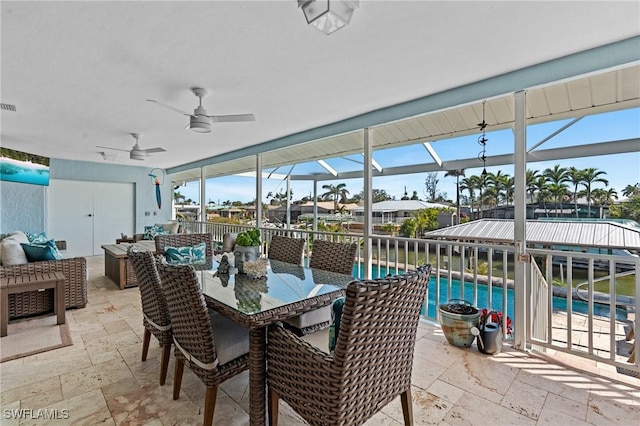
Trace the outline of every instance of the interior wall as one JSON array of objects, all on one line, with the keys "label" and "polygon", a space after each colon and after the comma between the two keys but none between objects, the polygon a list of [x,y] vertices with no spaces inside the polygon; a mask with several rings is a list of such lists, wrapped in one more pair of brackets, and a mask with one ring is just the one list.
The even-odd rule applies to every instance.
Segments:
[{"label": "interior wall", "polygon": [[170,178],[165,179],[160,187],[161,191],[162,207],[158,209],[156,198],[156,190],[151,177],[148,176],[153,167],[140,167],[57,159],[50,159],[50,179],[59,179],[111,182],[135,182],[135,225],[136,233],[142,233],[145,225],[151,225],[158,222],[166,222],[171,220],[172,189]]},{"label": "interior wall", "polygon": [[18,230],[33,233],[41,232],[45,229],[46,221],[45,207],[46,191],[47,186],[20,183],[8,181],[0,181],[0,204],[1,208],[0,223],[0,234],[6,234]]},{"label": "interior wall", "polygon": [[[162,205],[159,210],[156,200],[156,189],[151,177],[147,176],[153,168],[56,159],[50,158],[50,179],[59,179],[107,182],[130,182],[135,183],[135,227],[136,233],[143,233],[144,226],[171,220],[172,189],[169,177],[160,185]],[[43,186],[1,181],[0,186],[1,216],[0,233],[7,233],[17,230],[21,230],[34,233],[46,231],[47,203],[47,186]]]}]

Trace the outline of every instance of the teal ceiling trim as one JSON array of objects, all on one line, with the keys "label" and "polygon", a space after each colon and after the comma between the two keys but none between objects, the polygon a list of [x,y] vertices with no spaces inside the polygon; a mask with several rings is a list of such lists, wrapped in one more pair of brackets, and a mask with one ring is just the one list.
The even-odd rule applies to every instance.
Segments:
[{"label": "teal ceiling trim", "polygon": [[405,118],[519,91],[590,73],[640,61],[640,36],[635,36],[627,39],[590,49],[514,71],[410,101],[376,110],[336,122],[283,137],[267,141],[248,147],[167,169],[167,173],[171,174],[237,159],[358,130]]}]

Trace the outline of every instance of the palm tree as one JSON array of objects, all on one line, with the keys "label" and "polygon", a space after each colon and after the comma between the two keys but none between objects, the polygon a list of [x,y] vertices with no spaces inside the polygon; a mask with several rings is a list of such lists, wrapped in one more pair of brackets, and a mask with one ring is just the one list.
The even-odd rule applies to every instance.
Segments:
[{"label": "palm tree", "polygon": [[568,173],[568,182],[574,185],[573,197],[575,214],[576,214],[576,218],[579,217],[579,212],[577,204],[578,190],[578,185],[584,184],[583,171],[571,166]]},{"label": "palm tree", "polygon": [[471,201],[471,215],[473,218],[473,210],[475,199],[475,193],[476,189],[480,189],[480,180],[479,176],[473,175],[472,176],[463,178],[460,183],[460,190],[462,191],[467,190],[469,194],[469,197]]},{"label": "palm tree", "polygon": [[592,188],[593,183],[603,183],[606,187],[609,183],[609,181],[601,176],[606,175],[606,172],[592,167],[583,170],[583,183],[582,183],[586,190],[586,194],[588,207],[588,213],[591,218],[591,210]]},{"label": "palm tree", "polygon": [[465,176],[464,169],[459,169],[455,170],[451,170],[446,172],[444,176],[445,177],[453,176],[456,177],[456,206],[457,224],[461,223],[460,222],[460,176]]},{"label": "palm tree", "polygon": [[479,176],[477,176],[478,180],[477,181],[477,187],[479,190],[479,198],[480,216],[482,219],[483,215],[483,208],[485,200],[485,191],[487,190],[488,182],[488,175],[486,174],[482,174]]},{"label": "palm tree", "polygon": [[547,177],[543,175],[537,177],[535,184],[535,187],[537,191],[537,200],[536,198],[537,203],[542,203],[545,210],[545,215],[548,217],[547,201],[550,201],[551,197],[548,187],[549,185],[549,181]]},{"label": "palm tree", "polygon": [[626,197],[630,197],[633,195],[640,193],[640,183],[636,183],[635,185],[627,185],[621,192],[622,195]]},{"label": "palm tree", "polygon": [[543,175],[548,178],[549,185],[548,187],[550,194],[555,202],[556,216],[557,218],[559,206],[567,192],[567,187],[565,183],[569,180],[569,170],[557,164],[552,168],[548,168],[544,170]]},{"label": "palm tree", "polygon": [[539,176],[539,170],[532,170],[526,169],[526,190],[528,194],[529,198],[529,202],[534,203],[534,196],[537,188],[537,180]]},{"label": "palm tree", "polygon": [[349,192],[346,188],[346,183],[341,183],[336,185],[331,184],[327,184],[322,186],[323,189],[328,190],[320,196],[323,198],[333,200],[334,204],[334,211],[338,210],[338,202],[339,198],[342,200],[346,200],[346,197]]},{"label": "palm tree", "polygon": [[498,171],[496,174],[492,173],[487,173],[487,182],[489,186],[487,190],[491,189],[492,190],[488,193],[492,195],[488,199],[492,201],[492,205],[494,208],[494,217],[496,216],[495,209],[500,203],[501,200],[508,200],[507,189],[510,176],[501,172],[503,171]]},{"label": "palm tree", "polygon": [[552,183],[548,185],[548,190],[555,203],[556,217],[558,217],[564,197],[567,195],[568,190],[566,185],[562,183]]},{"label": "palm tree", "polygon": [[602,218],[603,214],[603,206],[608,206],[613,205],[614,201],[618,199],[617,192],[612,188],[605,189],[597,188],[592,191],[592,196],[594,200],[595,204],[599,206],[599,217]]}]

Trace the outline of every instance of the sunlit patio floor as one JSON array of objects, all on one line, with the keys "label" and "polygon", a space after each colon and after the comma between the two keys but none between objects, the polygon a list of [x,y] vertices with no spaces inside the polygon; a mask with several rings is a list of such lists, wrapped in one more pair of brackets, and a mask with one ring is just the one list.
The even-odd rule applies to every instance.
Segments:
[{"label": "sunlit patio floor", "polygon": [[[204,403],[204,385],[186,368],[179,400],[172,401],[173,359],[170,364],[167,384],[161,387],[158,383],[160,349],[153,338],[147,362],[140,362],[143,330],[138,288],[119,290],[113,282],[104,276],[104,257],[89,257],[89,303],[86,308],[66,311],[73,341],[72,346],[0,364],[1,425],[48,424],[46,420],[29,421],[5,418],[5,409],[68,409],[70,418],[66,420],[49,420],[51,424],[201,425]],[[497,356],[480,354],[475,347],[463,349],[449,345],[437,325],[421,323],[418,334],[412,383],[414,418],[416,424],[461,425],[579,425],[636,424],[640,416],[640,380],[617,373],[614,367],[558,352],[542,355],[520,352],[507,347]],[[218,393],[214,425],[248,425],[248,376],[246,372],[222,384]],[[403,423],[400,402],[398,398],[369,421],[366,425],[397,425]],[[279,423],[284,426],[306,424],[282,402]],[[319,335],[314,338],[324,343],[327,335]]]}]

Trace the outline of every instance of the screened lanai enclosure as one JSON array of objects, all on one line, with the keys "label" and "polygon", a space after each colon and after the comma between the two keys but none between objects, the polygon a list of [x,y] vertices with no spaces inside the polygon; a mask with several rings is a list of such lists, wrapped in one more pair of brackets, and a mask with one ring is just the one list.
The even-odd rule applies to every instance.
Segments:
[{"label": "screened lanai enclosure", "polygon": [[[562,238],[547,245],[531,239],[534,234],[525,220],[525,170],[541,161],[640,153],[640,130],[626,139],[603,138],[562,145],[553,142],[586,117],[625,111],[638,118],[640,102],[640,65],[633,61],[601,68],[597,49],[575,56],[448,91],[264,144],[261,151],[238,152],[167,170],[175,183],[241,174],[254,177],[256,199],[263,199],[262,184],[270,179],[280,181],[287,194],[292,182],[304,180],[313,182],[312,199],[317,199],[318,186],[328,181],[362,178],[364,189],[364,222],[362,230],[336,233],[318,232],[316,208],[312,229],[298,229],[289,221],[276,228],[262,225],[262,204],[256,204],[255,224],[263,230],[266,242],[275,233],[307,238],[307,255],[315,238],[359,241],[360,246],[353,276],[373,277],[414,268],[426,260],[435,267],[424,311],[425,320],[438,321],[437,306],[451,299],[468,299],[477,306],[502,311],[513,323],[513,332],[506,336],[517,349],[568,352],[613,365],[622,373],[639,374],[638,361],[628,362],[632,346],[639,344],[626,338],[639,328],[634,316],[640,307],[636,297],[640,291],[639,258],[631,254],[640,248],[637,229],[625,230],[632,239],[613,242],[593,240],[589,247],[604,246],[612,251],[579,250],[567,252]],[[378,234],[373,231],[370,196],[374,179],[387,176],[490,167],[514,167],[514,218],[497,240],[490,231],[485,238],[437,234],[419,238],[405,238]],[[184,224],[188,229],[212,231],[220,240],[224,232],[238,232],[243,226],[208,223],[202,219]],[[409,147],[422,153],[406,165],[386,167],[385,159]],[[546,123],[555,123],[555,129],[541,138],[527,140],[527,129]],[[469,148],[463,145],[465,137],[487,136],[486,150],[476,145]],[[584,72],[577,76],[560,70],[579,61]],[[441,155],[445,145],[460,144],[454,155]],[[503,139],[505,131],[511,142],[491,145],[491,140]],[[611,53],[624,46],[612,45],[603,50]],[[612,228],[587,231],[614,234]],[[201,199],[205,198],[205,185],[200,185]],[[593,69],[582,67],[593,61]]]}]

